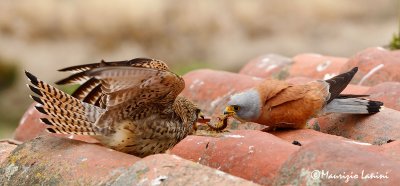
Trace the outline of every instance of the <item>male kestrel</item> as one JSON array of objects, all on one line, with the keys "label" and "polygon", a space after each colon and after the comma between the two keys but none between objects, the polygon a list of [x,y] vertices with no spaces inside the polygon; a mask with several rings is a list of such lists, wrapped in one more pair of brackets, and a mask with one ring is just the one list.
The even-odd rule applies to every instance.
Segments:
[{"label": "male kestrel", "polygon": [[330,113],[367,114],[371,114],[379,112],[383,103],[378,101],[372,101],[361,98],[368,95],[342,95],[340,94],[347,86],[357,71],[357,66],[350,71],[339,75],[325,81],[321,80],[311,82],[301,85],[295,85],[282,81],[269,79],[252,89],[231,96],[231,100],[227,103],[228,105],[223,113],[227,116],[232,116],[242,121],[250,121],[277,128],[304,128],[308,119]]},{"label": "male kestrel", "polygon": [[83,83],[71,96],[47,84],[28,72],[26,74],[32,84],[28,86],[38,96],[30,96],[42,106],[36,106],[37,110],[47,115],[46,119],[41,117],[42,122],[48,125],[47,130],[52,133],[90,135],[97,139],[104,145],[116,150],[142,157],[152,154],[161,153],[172,147],[192,132],[200,111],[197,106],[187,99],[178,95],[185,87],[184,80],[179,76],[169,71],[168,66],[163,62],[158,60],[142,58],[138,58],[126,61],[105,62],[75,66],[59,70],[73,72],[71,76],[61,80],[56,84],[66,84]]}]

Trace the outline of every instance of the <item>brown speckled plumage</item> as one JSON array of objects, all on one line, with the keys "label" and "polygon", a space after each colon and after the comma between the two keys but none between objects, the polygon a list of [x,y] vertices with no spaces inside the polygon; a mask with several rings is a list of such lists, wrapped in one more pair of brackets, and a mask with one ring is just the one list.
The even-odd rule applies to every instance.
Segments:
[{"label": "brown speckled plumage", "polygon": [[93,136],[103,144],[113,149],[142,157],[152,154],[161,153],[172,147],[189,134],[198,118],[199,110],[192,102],[178,95],[184,88],[184,80],[179,76],[169,71],[168,67],[163,61],[141,58],[137,58],[129,61],[105,62],[70,67],[59,70],[73,72],[71,76],[57,82],[57,84],[82,84],[72,95],[68,95],[38,79],[27,71],[26,74],[32,84],[28,86],[37,96],[31,97],[42,106],[36,106],[37,110],[48,116],[40,120],[49,125],[48,131],[55,133],[89,135]]}]

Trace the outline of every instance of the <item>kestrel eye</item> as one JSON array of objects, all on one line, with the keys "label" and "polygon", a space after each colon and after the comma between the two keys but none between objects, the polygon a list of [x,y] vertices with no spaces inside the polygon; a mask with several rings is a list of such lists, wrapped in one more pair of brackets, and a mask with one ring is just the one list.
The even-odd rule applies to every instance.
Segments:
[{"label": "kestrel eye", "polygon": [[233,106],[234,110],[237,111],[241,108],[238,106]]}]

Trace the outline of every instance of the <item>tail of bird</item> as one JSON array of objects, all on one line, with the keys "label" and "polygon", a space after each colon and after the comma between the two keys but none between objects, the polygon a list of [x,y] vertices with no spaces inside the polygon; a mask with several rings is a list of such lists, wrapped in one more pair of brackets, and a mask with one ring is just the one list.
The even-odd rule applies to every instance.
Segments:
[{"label": "tail of bird", "polygon": [[99,131],[95,125],[97,118],[105,111],[99,107],[83,102],[57,89],[38,79],[32,74],[26,71],[25,72],[26,76],[28,77],[32,85],[27,86],[38,96],[31,95],[31,98],[41,105],[34,107],[40,112],[48,116],[45,118],[41,118],[42,122],[48,125],[47,131],[53,133],[88,135],[97,135],[98,131]]},{"label": "tail of bird", "polygon": [[359,114],[373,114],[379,112],[383,107],[383,103],[379,101],[372,101],[367,99],[354,97],[345,97],[347,96],[341,97],[339,96],[326,105],[323,110],[324,113],[338,113]]},{"label": "tail of bird", "polygon": [[329,86],[329,91],[330,95],[325,106],[322,111],[323,114],[330,113],[337,113],[360,114],[373,114],[379,112],[382,107],[383,109],[383,103],[379,101],[372,101],[367,99],[361,98],[369,95],[360,95],[340,94],[345,89],[352,79],[357,72],[359,67],[355,67],[347,72],[340,74],[325,81]]}]

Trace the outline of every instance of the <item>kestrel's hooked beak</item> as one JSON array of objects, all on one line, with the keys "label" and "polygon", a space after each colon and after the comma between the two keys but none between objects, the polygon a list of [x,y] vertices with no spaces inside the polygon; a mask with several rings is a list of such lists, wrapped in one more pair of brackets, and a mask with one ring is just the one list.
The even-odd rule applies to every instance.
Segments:
[{"label": "kestrel's hooked beak", "polygon": [[198,117],[202,119],[206,118],[205,117],[203,113],[204,112],[199,112]]},{"label": "kestrel's hooked beak", "polygon": [[205,118],[204,114],[200,111],[198,114],[198,117],[197,122],[202,123],[206,123],[210,121],[210,119],[209,118]]},{"label": "kestrel's hooked beak", "polygon": [[245,121],[239,117],[237,115],[234,107],[236,106],[228,105],[230,106],[226,106],[224,111],[224,115],[230,116],[234,118],[242,123],[246,122]]},{"label": "kestrel's hooked beak", "polygon": [[224,111],[224,115],[227,115],[232,116],[236,115],[236,113],[233,107],[234,106],[229,105],[231,106],[226,106]]}]

